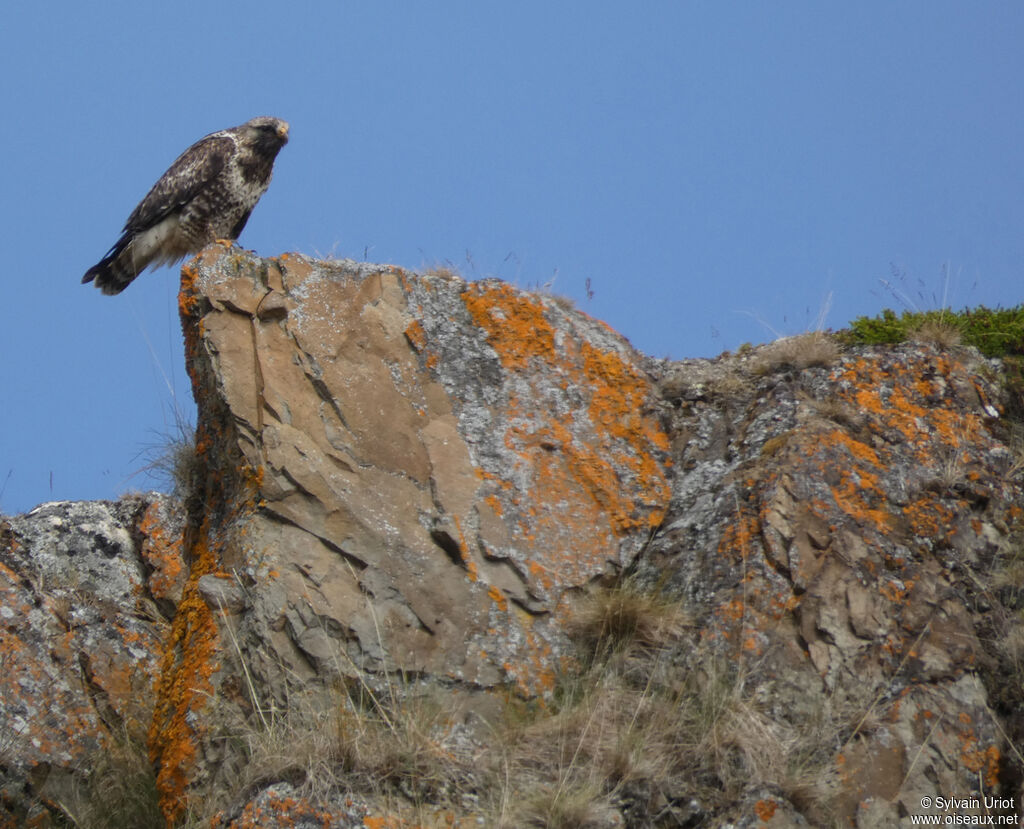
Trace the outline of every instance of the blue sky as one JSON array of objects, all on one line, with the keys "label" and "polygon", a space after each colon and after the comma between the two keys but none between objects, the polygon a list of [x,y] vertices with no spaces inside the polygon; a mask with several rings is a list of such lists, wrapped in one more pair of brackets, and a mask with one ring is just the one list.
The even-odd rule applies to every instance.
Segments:
[{"label": "blue sky", "polygon": [[81,274],[111,246],[131,209],[180,152],[203,135],[262,113],[283,117],[293,125],[270,187],[239,241],[265,256],[295,251],[426,268],[446,263],[468,279],[494,275],[526,288],[550,284],[655,357],[705,356],[817,327],[840,328],[852,318],[904,302],[917,307],[1020,304],[1024,258],[1024,4],[1017,2],[601,2],[223,2],[10,2],[0,9],[0,73],[6,124],[0,135],[4,172],[0,201],[6,307],[0,334],[0,511],[21,512],[44,500],[109,498],[155,484],[143,473],[146,451],[174,430],[175,408],[194,416],[176,312],[177,268],[147,273],[116,298],[79,284]]}]

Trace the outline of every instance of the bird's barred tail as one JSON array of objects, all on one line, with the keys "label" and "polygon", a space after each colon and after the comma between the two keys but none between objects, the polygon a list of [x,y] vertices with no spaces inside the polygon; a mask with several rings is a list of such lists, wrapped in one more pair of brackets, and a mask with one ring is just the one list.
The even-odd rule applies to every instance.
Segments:
[{"label": "bird's barred tail", "polygon": [[98,263],[86,271],[82,279],[82,284],[93,282],[106,295],[114,295],[123,291],[138,275],[141,270],[134,267],[133,257],[129,248],[131,243],[120,240]]}]

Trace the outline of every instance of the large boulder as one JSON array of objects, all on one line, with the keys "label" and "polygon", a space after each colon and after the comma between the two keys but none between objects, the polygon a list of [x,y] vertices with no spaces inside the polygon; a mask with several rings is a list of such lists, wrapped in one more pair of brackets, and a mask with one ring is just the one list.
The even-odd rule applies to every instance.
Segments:
[{"label": "large boulder", "polygon": [[0,825],[46,825],[49,813],[87,814],[93,794],[84,783],[104,757],[131,758],[146,769],[146,735],[152,719],[153,691],[170,625],[158,608],[175,603],[185,576],[182,555],[183,512],[173,499],[153,493],[112,502],[54,502],[42,504],[30,512],[0,522]]},{"label": "large boulder", "polygon": [[187,544],[193,563],[164,670],[154,730],[161,789],[172,812],[190,787],[210,776],[237,777],[240,758],[211,736],[297,695],[356,677],[425,676],[466,691],[511,686],[524,695],[545,694],[572,654],[562,624],[568,594],[629,567],[662,519],[670,495],[666,476],[668,441],[656,417],[647,361],[606,326],[553,300],[494,282],[467,283],[448,273],[417,275],[392,267],[316,262],[292,254],[272,261],[214,247],[185,267],[181,300],[190,370],[200,411],[198,444],[205,468]]}]

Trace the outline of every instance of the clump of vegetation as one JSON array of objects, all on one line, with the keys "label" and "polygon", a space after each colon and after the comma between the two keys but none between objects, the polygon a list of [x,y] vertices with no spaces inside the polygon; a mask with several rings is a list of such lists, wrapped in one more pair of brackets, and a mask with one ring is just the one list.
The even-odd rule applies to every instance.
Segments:
[{"label": "clump of vegetation", "polygon": [[155,442],[143,448],[139,455],[146,462],[135,474],[144,474],[152,480],[161,491],[168,492],[186,503],[202,491],[202,482],[206,471],[203,459],[199,453],[196,437],[196,428],[179,408],[175,407],[173,424],[165,431],[157,433]]},{"label": "clump of vegetation", "polygon": [[579,668],[562,676],[553,699],[535,710],[532,717],[503,733],[506,784],[517,794],[505,798],[495,823],[503,827],[533,826],[560,829],[614,826],[624,817],[627,826],[694,825],[756,784],[769,787],[817,818],[828,817],[834,770],[833,754],[840,728],[828,713],[790,723],[773,716],[755,696],[744,661],[727,658],[699,645],[681,599],[627,581],[597,590],[581,600],[569,629],[582,654]]},{"label": "clump of vegetation", "polygon": [[278,780],[290,783],[312,801],[326,801],[339,791],[355,792],[375,799],[397,797],[416,808],[450,800],[457,802],[459,793],[470,786],[476,772],[473,766],[473,746],[460,740],[457,712],[438,689],[418,690],[395,683],[392,693],[378,698],[354,680],[352,688],[340,687],[320,698],[292,698],[286,706],[265,713],[259,725],[243,734],[247,764],[238,784],[243,791],[254,792]]},{"label": "clump of vegetation", "polygon": [[579,598],[568,629],[577,646],[578,660],[560,676],[549,699],[525,700],[512,693],[481,701],[401,675],[370,677],[352,669],[338,686],[291,699],[282,707],[253,697],[254,716],[247,727],[225,735],[243,749],[245,760],[233,791],[217,791],[197,805],[186,826],[200,826],[274,782],[286,781],[313,804],[349,799],[380,805],[427,826],[431,812],[441,808],[504,829],[603,829],[614,826],[694,825],[758,784],[769,788],[818,819],[829,814],[839,726],[831,712],[785,720],[769,712],[750,679],[752,666],[702,646],[681,598],[625,579]]},{"label": "clump of vegetation", "polygon": [[569,625],[569,632],[593,659],[606,658],[615,653],[632,648],[655,652],[678,641],[691,622],[690,616],[678,600],[644,588],[628,580],[611,589],[600,589],[585,597],[580,603]]},{"label": "clump of vegetation", "polygon": [[958,337],[960,343],[976,347],[988,357],[1005,357],[1011,355],[1024,355],[1024,304],[1010,308],[990,308],[980,306],[956,312],[947,309],[922,311],[905,310],[900,315],[888,308],[875,317],[859,317],[852,321],[848,329],[837,334],[841,342],[850,345],[896,344],[904,341],[925,339],[949,345],[952,337]]},{"label": "clump of vegetation", "polygon": [[152,827],[164,825],[164,817],[160,807],[155,772],[149,760],[143,734],[131,734],[126,731],[95,758],[95,764],[80,777],[73,778],[65,795],[59,798],[58,804],[68,825],[77,829],[133,829],[146,826]]},{"label": "clump of vegetation", "polygon": [[829,366],[840,357],[840,348],[831,335],[821,331],[816,331],[800,335],[779,339],[761,349],[752,366],[753,373],[757,375],[769,374],[777,370],[789,368],[800,370],[816,366]]}]

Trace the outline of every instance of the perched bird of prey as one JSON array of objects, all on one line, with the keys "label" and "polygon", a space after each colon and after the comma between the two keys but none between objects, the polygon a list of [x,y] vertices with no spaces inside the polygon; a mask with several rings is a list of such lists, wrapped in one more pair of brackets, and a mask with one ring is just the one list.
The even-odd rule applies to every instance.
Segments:
[{"label": "perched bird of prey", "polygon": [[120,294],[145,268],[173,263],[219,239],[234,241],[241,233],[254,207],[269,185],[275,158],[288,139],[289,123],[273,117],[257,117],[239,126],[210,134],[189,147],[169,168],[130,215],[120,237],[103,258],[85,273],[82,283],[93,282],[106,295]]}]

